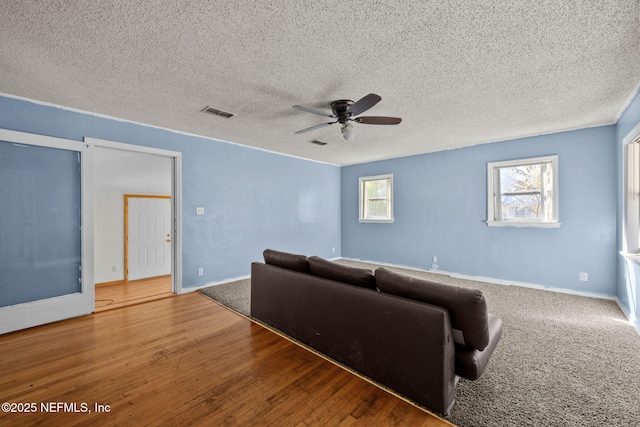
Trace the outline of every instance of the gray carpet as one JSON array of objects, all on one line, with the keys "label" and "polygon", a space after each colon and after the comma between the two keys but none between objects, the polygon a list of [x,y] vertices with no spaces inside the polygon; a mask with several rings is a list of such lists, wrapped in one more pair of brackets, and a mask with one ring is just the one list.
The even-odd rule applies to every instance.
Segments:
[{"label": "gray carpet", "polygon": [[[500,426],[640,426],[640,336],[628,322],[615,302],[513,286],[505,286],[465,280],[424,272],[394,269],[413,276],[433,278],[449,284],[480,289],[485,294],[490,312],[502,318],[504,325],[503,336],[483,376],[475,382],[461,379],[457,387],[456,402],[447,419],[461,427]],[[250,279],[200,290],[204,294],[245,315],[250,315]],[[338,261],[342,264],[375,269],[373,265],[349,261]]]},{"label": "gray carpet", "polygon": [[201,289],[200,292],[212,299],[245,316],[250,317],[250,289],[251,283],[250,279],[245,279],[243,280],[217,285]]}]

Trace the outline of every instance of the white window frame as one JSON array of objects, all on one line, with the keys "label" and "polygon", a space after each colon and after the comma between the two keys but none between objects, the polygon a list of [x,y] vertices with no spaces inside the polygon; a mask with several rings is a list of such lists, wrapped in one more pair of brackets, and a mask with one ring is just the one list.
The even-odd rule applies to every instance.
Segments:
[{"label": "white window frame", "polygon": [[640,263],[640,122],[623,140],[625,162],[624,167],[624,205],[622,254],[635,261]]},{"label": "white window frame", "polygon": [[[394,223],[393,208],[393,174],[383,174],[385,175],[368,176],[359,178],[359,216],[358,221],[362,223]],[[378,181],[380,180],[388,180],[388,189],[387,193],[388,209],[386,218],[370,218],[366,216],[365,201],[365,183],[371,181]]]},{"label": "white window frame", "polygon": [[[558,157],[557,155],[493,162],[487,163],[487,181],[488,185],[487,196],[487,226],[493,226],[537,227],[548,228],[556,228],[560,226],[559,217]],[[518,219],[502,219],[501,215],[499,170],[502,168],[532,165],[538,164],[546,164],[551,166],[552,170],[552,191],[551,198],[552,214],[548,220],[542,219],[538,220],[526,219],[522,220]]]}]

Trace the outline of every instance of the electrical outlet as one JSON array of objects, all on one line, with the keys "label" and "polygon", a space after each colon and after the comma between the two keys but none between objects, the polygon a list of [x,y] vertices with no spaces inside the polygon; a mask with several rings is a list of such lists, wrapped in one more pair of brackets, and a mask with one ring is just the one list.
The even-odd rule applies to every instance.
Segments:
[{"label": "electrical outlet", "polygon": [[435,263],[439,262],[438,261],[438,257],[434,255],[432,258],[432,262]]},{"label": "electrical outlet", "polygon": [[431,267],[432,269],[437,270],[438,268],[438,264],[434,262]]},{"label": "electrical outlet", "polygon": [[205,208],[203,207],[196,207],[196,215],[204,215],[205,211]]},{"label": "electrical outlet", "polygon": [[588,273],[584,272],[580,272],[579,275],[579,280],[582,281],[587,282],[588,280]]},{"label": "electrical outlet", "polygon": [[113,265],[115,266],[112,266],[112,270],[113,272],[117,272],[117,266]]},{"label": "electrical outlet", "polygon": [[203,268],[198,268],[198,276],[203,276],[204,274]]}]

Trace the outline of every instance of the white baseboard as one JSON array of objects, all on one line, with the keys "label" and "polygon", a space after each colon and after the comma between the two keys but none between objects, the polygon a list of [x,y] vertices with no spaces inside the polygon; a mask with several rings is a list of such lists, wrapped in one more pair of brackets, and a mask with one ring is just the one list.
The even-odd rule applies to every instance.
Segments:
[{"label": "white baseboard", "polygon": [[636,332],[640,335],[640,322],[638,319],[634,319],[631,314],[625,306],[621,302],[616,296],[614,300],[615,300],[621,310],[627,318],[628,319],[630,324],[635,328]]},{"label": "white baseboard", "polygon": [[[182,293],[187,293],[192,292],[208,287],[220,285],[241,280],[249,279],[252,276],[248,275],[233,278],[225,279],[219,281],[206,283],[207,284],[197,286],[189,287],[182,287]],[[339,257],[336,257],[334,258],[328,258],[328,260],[333,261],[338,260],[343,258]]]},{"label": "white baseboard", "polygon": [[600,293],[579,291],[561,288],[544,286],[544,285],[535,284],[524,282],[510,281],[499,279],[490,278],[478,276],[470,276],[454,273],[450,273],[451,277],[497,284],[508,286],[516,286],[559,293],[595,298],[602,299],[615,300],[615,295],[605,294]]},{"label": "white baseboard", "polygon": [[224,284],[241,280],[249,279],[252,276],[248,275],[238,277],[234,278],[226,279],[220,281],[212,282],[202,285],[190,287],[182,287],[182,294],[196,291],[200,289]]},{"label": "white baseboard", "polygon": [[[481,276],[473,276],[432,269],[425,269],[402,265],[359,259],[344,257],[337,257],[328,259],[332,261],[339,260],[344,260],[378,265],[388,267],[392,267],[421,272],[425,272],[447,276],[461,279],[501,285],[506,286],[516,286],[560,293],[589,297],[593,298],[606,299],[615,301],[636,331],[640,336],[640,323],[633,321],[630,314],[617,297],[618,296],[597,293],[577,291],[553,287],[547,287],[542,285],[523,282],[511,281]],[[250,279],[250,275],[242,276],[209,283],[199,286],[190,287],[182,289],[183,293],[193,292],[203,288],[220,285],[241,280]]]},{"label": "white baseboard", "polygon": [[442,270],[424,269],[408,266],[352,258],[340,257],[344,260],[373,264],[389,267],[392,267],[421,272],[425,272],[447,276],[461,279],[501,285],[508,286],[516,286],[567,294],[582,296],[601,299],[606,299],[615,301],[625,316],[640,336],[640,323],[636,320],[632,319],[631,315],[616,296],[605,294],[589,292],[584,292],[553,287],[547,287],[542,285],[523,282],[510,281],[481,276],[472,276],[444,271]]},{"label": "white baseboard", "polygon": [[611,295],[598,293],[577,291],[524,282],[513,281],[482,276],[474,276],[461,274],[442,270],[428,269],[424,269],[413,267],[387,263],[349,258],[342,257],[341,259],[357,262],[367,263],[416,271],[437,274],[461,279],[507,286],[516,286],[555,292],[582,296],[603,299],[616,300],[615,295]]}]

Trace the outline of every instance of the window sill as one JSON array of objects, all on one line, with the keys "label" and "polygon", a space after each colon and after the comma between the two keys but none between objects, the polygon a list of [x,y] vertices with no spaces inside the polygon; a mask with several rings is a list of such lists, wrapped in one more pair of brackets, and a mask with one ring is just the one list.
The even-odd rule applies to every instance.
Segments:
[{"label": "window sill", "polygon": [[488,226],[503,227],[522,227],[545,228],[559,228],[561,224],[560,222],[537,222],[515,221],[486,221]]},{"label": "window sill", "polygon": [[621,251],[620,253],[624,258],[637,264],[640,264],[640,254],[636,253],[631,253],[623,252]]},{"label": "window sill", "polygon": [[358,218],[358,221],[361,223],[393,223],[394,221],[394,219],[370,219]]}]

